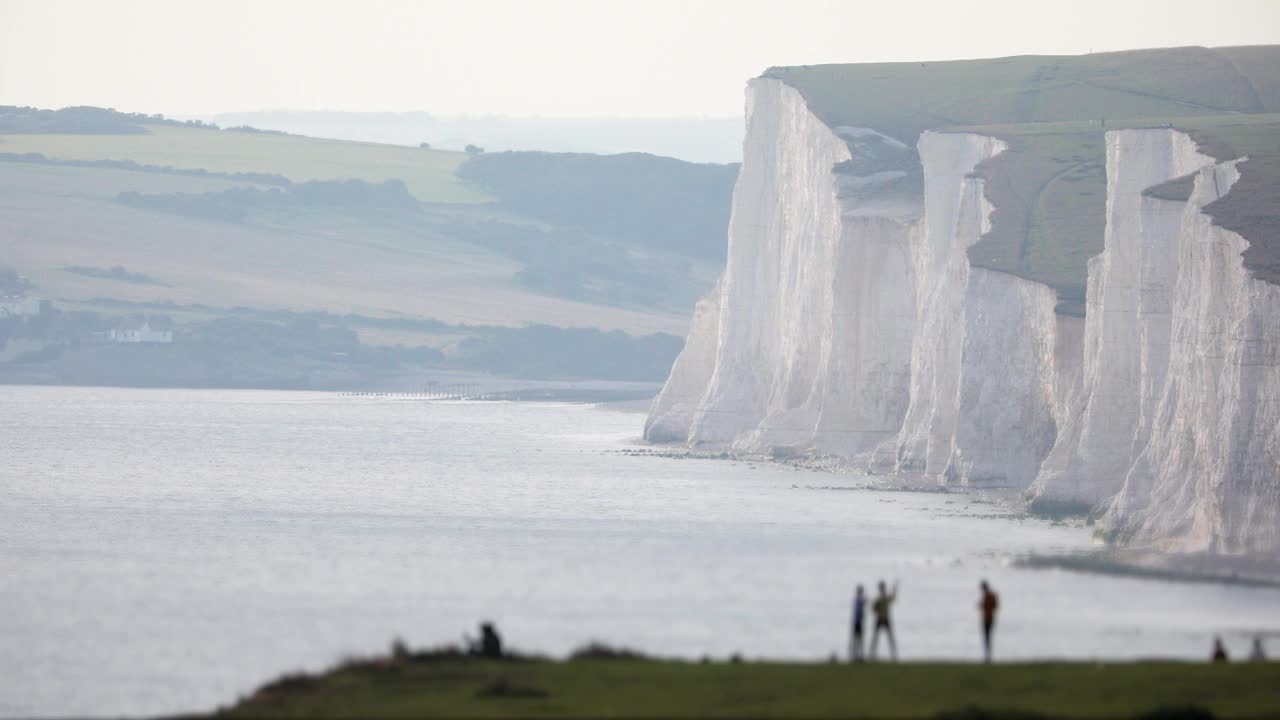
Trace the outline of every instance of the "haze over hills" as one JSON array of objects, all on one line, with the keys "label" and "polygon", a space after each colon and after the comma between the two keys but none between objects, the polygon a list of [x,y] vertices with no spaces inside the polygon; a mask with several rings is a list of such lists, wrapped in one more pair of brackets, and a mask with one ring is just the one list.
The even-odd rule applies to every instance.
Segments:
[{"label": "haze over hills", "polygon": [[[124,324],[148,322],[176,328],[177,340],[216,336],[229,353],[230,368],[216,371],[173,348],[163,370],[138,371],[128,362],[93,382],[318,386],[356,386],[392,382],[401,365],[543,377],[660,380],[677,350],[693,300],[710,284],[722,261],[733,166],[700,165],[639,154],[604,156],[539,153],[465,153],[373,143],[318,139],[248,128],[220,130],[204,124],[86,109],[50,112],[8,107],[0,112],[0,242],[5,264],[28,280],[33,293],[80,315],[64,317],[61,329],[7,325],[8,338],[33,340],[34,345],[10,347],[0,375],[23,381],[89,381],[90,356],[107,350],[87,341]],[[259,336],[292,333],[287,350],[264,351]],[[251,324],[238,334],[209,324],[228,320]],[[527,167],[557,182],[529,184]]]},{"label": "haze over hills", "polygon": [[842,0],[222,0],[0,0],[0,578],[0,717],[457,716],[1095,718],[1279,717],[1280,564],[1280,0],[870,1]]}]

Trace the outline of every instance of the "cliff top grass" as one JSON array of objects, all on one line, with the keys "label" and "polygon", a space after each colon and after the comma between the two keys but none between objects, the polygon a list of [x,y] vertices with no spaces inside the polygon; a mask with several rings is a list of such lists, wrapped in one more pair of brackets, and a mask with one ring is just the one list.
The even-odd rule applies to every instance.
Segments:
[{"label": "cliff top grass", "polygon": [[[1117,128],[1171,126],[1196,131],[1197,140],[1219,159],[1233,151],[1258,157],[1275,152],[1274,113],[1280,112],[1280,45],[1224,48],[1189,47],[1070,56],[1030,56],[958,61],[835,65],[772,68],[765,73],[798,89],[816,114],[832,127],[843,125],[869,127],[913,145],[924,130],[981,132],[998,136],[1010,145],[1008,152],[979,168],[996,209],[991,231],[969,251],[972,263],[1054,286],[1068,312],[1082,311],[1087,259],[1102,250],[1105,204],[1104,132]],[[1258,113],[1259,123],[1240,118]]]},{"label": "cliff top grass", "polygon": [[[293,675],[271,683],[216,717],[854,717],[1114,718],[1135,717],[1266,717],[1280,712],[1280,662],[1219,665],[1161,662],[1121,663],[1027,663],[990,665],[950,663],[864,664],[751,662],[744,663],[655,661],[629,656],[572,660],[484,660],[462,656],[425,654],[348,663],[323,675]],[[1202,708],[1201,714],[1145,715],[1159,709],[1186,708]]]},{"label": "cliff top grass", "polygon": [[423,149],[375,143],[322,139],[276,133],[256,133],[159,123],[141,123],[145,132],[106,134],[77,133],[73,134],[29,133],[0,134],[0,153],[40,153],[50,158],[68,160],[131,160],[141,164],[224,172],[278,173],[293,181],[358,179],[373,182],[401,179],[414,197],[423,202],[462,203],[488,202],[492,198],[455,175],[455,171],[468,157],[465,153]]},{"label": "cliff top grass", "polygon": [[[987,182],[987,193],[995,208],[991,230],[968,253],[975,265],[1000,270],[1056,287],[1061,301],[1060,310],[1070,314],[1083,313],[1085,267],[1089,258],[1102,251],[1105,222],[1105,130],[1093,121],[1062,122],[972,126],[956,129],[999,137],[1010,145],[1008,151],[979,166],[977,171]],[[1279,206],[1265,189],[1280,187],[1280,113],[1243,114],[1162,118],[1134,118],[1108,123],[1106,130],[1167,127],[1188,133],[1198,144],[1200,151],[1220,161],[1244,157],[1252,159],[1241,167],[1243,178],[1222,203],[1209,210],[1219,225],[1238,231],[1252,242],[1245,262],[1258,276],[1269,280],[1274,232],[1264,231],[1263,218],[1274,218]],[[1172,200],[1189,198],[1192,178],[1186,176],[1152,187],[1147,194]]]},{"label": "cliff top grass", "polygon": [[1251,243],[1243,254],[1245,266],[1258,278],[1274,284],[1280,284],[1280,114],[1222,117],[1192,118],[1180,122],[1198,142],[1202,151],[1220,160],[1245,156],[1249,159],[1237,166],[1242,175],[1227,195],[1205,207],[1205,211],[1213,217],[1215,224],[1237,233]]}]

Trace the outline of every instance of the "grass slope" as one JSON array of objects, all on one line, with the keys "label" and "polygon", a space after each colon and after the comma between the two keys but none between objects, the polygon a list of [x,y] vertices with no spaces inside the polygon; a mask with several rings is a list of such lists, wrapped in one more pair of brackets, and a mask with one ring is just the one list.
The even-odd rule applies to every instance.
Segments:
[{"label": "grass slope", "polygon": [[[1101,250],[1105,191],[1104,132],[1121,127],[1170,125],[1200,130],[1199,140],[1260,152],[1274,145],[1275,131],[1232,127],[1237,114],[1280,113],[1280,45],[1215,49],[1191,47],[1071,56],[1031,56],[943,62],[836,65],[773,68],[765,73],[799,89],[815,113],[830,125],[867,126],[913,145],[925,129],[990,133],[1008,141],[1011,150],[980,168],[997,209],[991,232],[969,251],[973,264],[1040,281],[1057,289],[1065,304],[1083,300],[1086,259]],[[1261,185],[1280,180],[1258,175]]]},{"label": "grass slope", "polygon": [[454,175],[456,168],[468,158],[464,153],[421,149],[381,144],[321,139],[281,134],[235,132],[204,128],[149,124],[144,134],[0,134],[0,153],[40,153],[55,159],[94,160],[132,160],[138,163],[183,168],[199,168],[219,172],[256,172],[281,174],[294,181],[362,179],[373,183],[395,178],[404,181],[413,195],[422,202],[461,203],[488,202],[491,198]]},{"label": "grass slope", "polygon": [[477,155],[459,167],[458,174],[495,195],[502,208],[555,225],[581,228],[599,236],[611,238],[642,251],[665,251],[695,258],[723,266],[726,250],[726,234],[737,165],[693,164],[671,158],[639,153],[600,155],[578,153],[504,152]]},{"label": "grass slope", "polygon": [[[1250,245],[1243,254],[1244,264],[1258,278],[1274,284],[1280,284],[1280,113],[1260,115],[1241,115],[1185,118],[1178,121],[1176,126],[1189,132],[1197,141],[1202,151],[1222,161],[1247,156],[1248,160],[1238,165],[1241,176],[1226,196],[1206,206],[1205,210],[1214,220],[1215,224],[1237,233],[1249,241]],[[1280,94],[1280,79],[1266,90],[1273,95]]]},{"label": "grass slope", "polygon": [[[1060,122],[971,126],[963,130],[997,136],[1009,143],[1009,150],[977,168],[988,182],[987,191],[996,208],[991,231],[969,251],[974,264],[1002,270],[1056,287],[1065,306],[1084,303],[1084,276],[1087,259],[1102,251],[1105,220],[1105,143],[1101,126],[1089,121]],[[1237,230],[1252,241],[1255,263],[1246,254],[1246,264],[1259,273],[1271,260],[1262,260],[1264,249],[1273,247],[1275,232],[1263,230],[1257,219],[1275,224],[1277,207],[1265,190],[1280,186],[1280,174],[1273,165],[1280,156],[1280,113],[1247,114],[1199,115],[1158,119],[1142,118],[1109,122],[1106,129],[1172,127],[1192,135],[1204,153],[1223,161],[1246,156],[1256,158],[1244,167],[1244,178],[1214,214],[1222,226]],[[1179,187],[1189,192],[1190,184],[1184,180]]]},{"label": "grass slope", "polygon": [[1113,664],[1043,663],[983,665],[927,663],[898,664],[690,663],[625,659],[550,661],[497,661],[423,656],[418,659],[355,662],[319,677],[295,676],[267,685],[250,698],[217,714],[221,717],[873,717],[912,718],[937,717],[968,710],[966,717],[1134,717],[1159,708],[1199,706],[1219,717],[1265,717],[1280,713],[1280,663],[1213,665],[1150,662]]}]

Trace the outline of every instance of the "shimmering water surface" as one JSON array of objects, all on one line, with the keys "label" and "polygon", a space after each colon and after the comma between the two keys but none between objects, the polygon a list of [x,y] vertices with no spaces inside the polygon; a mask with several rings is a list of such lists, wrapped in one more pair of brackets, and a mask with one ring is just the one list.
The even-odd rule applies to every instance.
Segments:
[{"label": "shimmering water surface", "polygon": [[1249,632],[1280,627],[1280,591],[1018,569],[1009,564],[1018,553],[1081,549],[1090,545],[1088,529],[1018,518],[969,496],[854,490],[863,478],[740,462],[631,456],[617,451],[637,446],[644,416],[575,405],[437,402],[360,398],[318,393],[0,387],[0,716],[149,714],[213,709],[287,670],[322,668],[346,655],[381,652],[397,634],[414,646],[453,642],[489,618],[515,647],[560,654],[593,638],[667,655],[820,658],[845,649],[851,585],[883,577],[902,581],[895,617],[903,659],[978,657],[977,583],[987,577],[1002,595],[997,645],[999,657],[1204,657],[1216,632],[1243,653]]}]

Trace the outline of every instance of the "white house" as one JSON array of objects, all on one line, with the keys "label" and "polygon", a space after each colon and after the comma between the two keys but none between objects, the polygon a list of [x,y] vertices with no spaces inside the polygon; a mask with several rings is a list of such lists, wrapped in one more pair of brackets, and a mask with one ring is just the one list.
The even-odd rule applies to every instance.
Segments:
[{"label": "white house", "polygon": [[40,314],[40,300],[35,297],[20,295],[11,295],[7,296],[0,296],[0,317],[34,316]]},{"label": "white house", "polygon": [[165,330],[154,330],[150,328],[149,323],[144,322],[140,328],[120,329],[113,329],[110,333],[110,340],[119,343],[171,343],[173,339],[173,331]]}]

